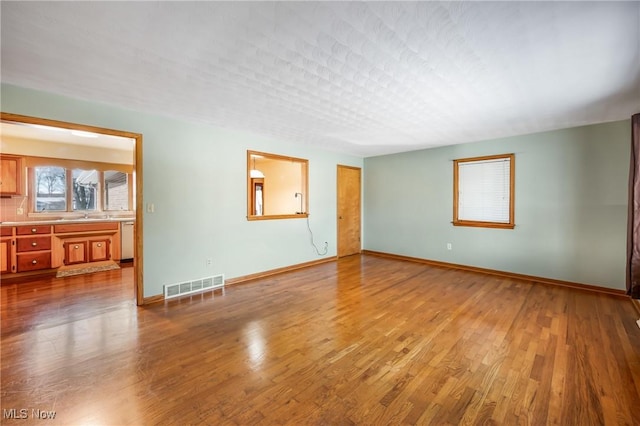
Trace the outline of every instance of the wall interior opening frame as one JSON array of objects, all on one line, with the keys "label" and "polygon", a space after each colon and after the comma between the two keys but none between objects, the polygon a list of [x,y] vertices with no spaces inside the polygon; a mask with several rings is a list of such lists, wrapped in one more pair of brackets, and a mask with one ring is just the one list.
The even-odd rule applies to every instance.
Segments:
[{"label": "wall interior opening frame", "polygon": [[295,219],[309,217],[309,197],[308,180],[309,161],[305,159],[256,151],[247,150],[246,186],[247,190],[247,220]]},{"label": "wall interior opening frame", "polygon": [[135,201],[135,222],[134,267],[135,271],[134,276],[134,288],[136,303],[139,306],[144,304],[143,267],[143,163],[142,134],[93,126],[17,114],[5,112],[0,112],[0,120],[4,121],[61,128],[66,129],[129,138],[134,140],[133,178],[133,190]]}]

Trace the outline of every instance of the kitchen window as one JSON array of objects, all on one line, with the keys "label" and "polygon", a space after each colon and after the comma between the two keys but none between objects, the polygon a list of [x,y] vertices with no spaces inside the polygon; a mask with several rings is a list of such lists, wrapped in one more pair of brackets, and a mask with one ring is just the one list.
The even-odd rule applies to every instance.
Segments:
[{"label": "kitchen window", "polygon": [[110,210],[121,211],[129,209],[129,192],[128,175],[123,172],[110,170],[104,172],[103,189],[104,187],[104,210]]},{"label": "kitchen window", "polygon": [[497,155],[454,160],[454,215],[453,224],[457,226],[487,227],[494,228],[506,228],[511,229],[515,227],[514,214],[515,158],[514,154]]},{"label": "kitchen window", "polygon": [[99,174],[97,170],[92,170],[74,169],[72,172],[72,177],[73,199],[72,198],[73,211],[93,211],[97,210],[97,193],[99,177]]},{"label": "kitchen window", "polygon": [[45,159],[34,157],[27,157],[27,161],[30,165],[28,171],[29,198],[31,207],[30,212],[38,214],[43,213],[89,213],[105,211],[130,211],[132,192],[128,170],[122,165],[91,162],[89,168],[83,163],[76,161]]},{"label": "kitchen window", "polygon": [[67,211],[67,186],[66,171],[63,167],[49,166],[43,167],[35,167],[35,212]]}]

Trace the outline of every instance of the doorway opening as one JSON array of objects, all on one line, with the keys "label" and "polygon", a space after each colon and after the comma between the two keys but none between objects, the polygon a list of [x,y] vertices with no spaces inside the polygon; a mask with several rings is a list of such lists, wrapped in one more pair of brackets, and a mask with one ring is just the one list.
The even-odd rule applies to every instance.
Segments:
[{"label": "doorway opening", "polygon": [[[82,137],[86,138],[88,146],[91,139],[93,144],[92,148],[115,149],[117,144],[129,142],[133,146],[130,153],[132,167],[131,180],[132,192],[129,200],[121,200],[120,203],[125,203],[134,214],[133,231],[135,238],[132,249],[134,276],[134,291],[137,306],[144,304],[142,258],[143,248],[142,223],[143,219],[142,198],[143,179],[142,172],[142,135],[138,133],[41,118],[1,112],[0,119],[3,125],[14,125],[16,133],[39,135],[35,139],[47,144],[47,139],[61,143],[69,143],[82,144]],[[116,177],[122,177],[122,175],[110,172],[103,172],[99,174],[108,180],[104,187],[108,187],[112,190],[104,194],[105,200],[109,196],[112,207],[117,194],[117,186]],[[65,208],[65,212],[76,212],[77,201],[70,195],[68,199],[73,201]],[[86,186],[90,186],[92,180],[91,173],[80,173],[82,182]],[[45,202],[52,200],[40,200],[41,205],[56,205]],[[74,193],[78,182],[76,178],[73,182]],[[64,136],[71,134],[76,138],[71,143],[71,136]]]}]

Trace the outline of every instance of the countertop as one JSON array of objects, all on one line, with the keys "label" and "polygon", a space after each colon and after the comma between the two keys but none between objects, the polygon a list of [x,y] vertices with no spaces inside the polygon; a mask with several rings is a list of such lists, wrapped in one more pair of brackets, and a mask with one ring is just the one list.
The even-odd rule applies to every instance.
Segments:
[{"label": "countertop", "polygon": [[23,225],[27,226],[34,225],[41,225],[64,224],[83,223],[106,222],[124,222],[135,221],[135,217],[112,217],[108,218],[83,218],[71,219],[73,218],[65,219],[36,220],[28,221],[0,222],[0,226],[19,226]]}]

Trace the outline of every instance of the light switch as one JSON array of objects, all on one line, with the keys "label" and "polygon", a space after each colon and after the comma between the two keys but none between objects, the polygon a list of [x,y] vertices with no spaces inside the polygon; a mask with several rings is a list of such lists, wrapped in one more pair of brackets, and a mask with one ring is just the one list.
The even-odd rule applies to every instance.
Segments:
[{"label": "light switch", "polygon": [[155,211],[155,205],[152,203],[147,203],[147,213],[154,213]]}]

